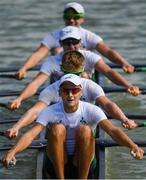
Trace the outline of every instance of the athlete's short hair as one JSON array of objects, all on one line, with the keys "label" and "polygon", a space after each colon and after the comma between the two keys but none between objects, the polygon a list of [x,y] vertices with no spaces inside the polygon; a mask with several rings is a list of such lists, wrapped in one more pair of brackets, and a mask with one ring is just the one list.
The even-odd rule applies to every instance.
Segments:
[{"label": "athlete's short hair", "polygon": [[65,65],[73,68],[71,69],[74,70],[80,68],[82,66],[84,66],[85,59],[83,55],[78,51],[72,50],[73,51],[69,51],[65,52],[62,58],[62,65]]}]

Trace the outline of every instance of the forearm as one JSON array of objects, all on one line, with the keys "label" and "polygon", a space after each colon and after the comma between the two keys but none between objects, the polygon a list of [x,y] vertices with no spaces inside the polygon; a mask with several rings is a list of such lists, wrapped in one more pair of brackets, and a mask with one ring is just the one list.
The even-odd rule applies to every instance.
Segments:
[{"label": "forearm", "polygon": [[49,51],[49,50],[46,46],[42,45],[40,47],[36,49],[36,51],[30,56],[29,56],[24,64],[21,68],[22,70],[22,68],[26,70],[26,71],[38,64],[41,60],[46,57]]},{"label": "forearm", "polygon": [[113,118],[118,120],[122,122],[123,124],[127,119],[127,118],[123,112],[119,107],[119,106],[114,103],[114,102],[111,102],[107,103],[104,107],[104,109],[108,114],[109,115]]},{"label": "forearm", "polygon": [[14,146],[13,146],[9,152],[10,153],[14,155],[14,156],[19,153],[21,152],[29,146],[32,142],[34,138],[36,138],[37,135],[42,131],[44,127],[40,124],[37,124],[34,126],[21,136]]},{"label": "forearm", "polygon": [[16,124],[14,124],[12,128],[16,128],[19,132],[20,129],[29,125],[37,118],[39,114],[43,109],[47,107],[47,104],[43,102],[40,101],[38,102],[24,114]]},{"label": "forearm", "polygon": [[23,101],[34,95],[37,91],[39,87],[39,86],[34,85],[36,84],[30,83],[32,84],[28,84],[17,98],[18,99],[22,102]]},{"label": "forearm", "polygon": [[111,81],[117,85],[123,86],[127,88],[129,88],[131,85],[128,81],[117,72],[111,69],[106,75]]},{"label": "forearm", "polygon": [[32,113],[29,111],[27,111],[16,124],[13,125],[13,128],[16,128],[19,132],[20,129],[25,127],[29,125],[36,119],[37,115],[38,114],[34,112]]},{"label": "forearm", "polygon": [[118,128],[114,128],[114,132],[113,130],[111,136],[113,140],[114,140],[119,144],[123,146],[129,147],[131,149],[137,146],[127,135]]},{"label": "forearm", "polygon": [[112,62],[120,65],[130,64],[119,54],[119,53],[112,49],[110,49],[107,54],[104,55]]}]

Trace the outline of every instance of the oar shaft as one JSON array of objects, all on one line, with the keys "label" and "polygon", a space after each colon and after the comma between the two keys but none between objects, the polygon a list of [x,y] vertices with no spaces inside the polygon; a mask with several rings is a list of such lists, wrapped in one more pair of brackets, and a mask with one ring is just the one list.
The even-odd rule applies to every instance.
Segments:
[{"label": "oar shaft", "polygon": [[0,124],[5,124],[14,123],[18,121],[20,119],[18,118],[10,120],[0,120]]},{"label": "oar shaft", "polygon": [[[146,66],[146,64],[131,64],[136,68],[145,68]],[[113,64],[111,63],[106,63],[112,68],[122,68],[122,66],[120,65]]]},{"label": "oar shaft", "polygon": [[[96,139],[96,145],[100,146],[101,147],[107,147],[120,146],[120,145],[113,141],[114,140],[102,139]],[[146,147],[146,141],[133,141],[138,145],[144,147]]]},{"label": "oar shaft", "polygon": [[0,136],[5,136],[5,132],[0,131]]},{"label": "oar shaft", "polygon": [[[101,88],[103,88],[105,93],[116,93],[123,92],[127,92],[127,88],[123,87],[115,86],[106,86],[108,87],[104,86]],[[140,88],[141,92],[141,94],[146,94],[146,88]]]},{"label": "oar shaft", "polygon": [[138,124],[138,127],[146,127],[146,122],[141,122],[136,124]]},{"label": "oar shaft", "polygon": [[[0,69],[0,73],[6,72],[4,73],[9,72],[15,72],[19,70],[21,68],[19,67],[11,67],[7,68],[6,66],[6,68],[5,67],[1,68]],[[36,71],[40,69],[40,65],[37,66],[29,70],[30,71]]]},{"label": "oar shaft", "polygon": [[[45,140],[35,140],[30,144],[32,145],[28,146],[28,149],[41,149],[46,147],[47,145],[47,140],[43,139]],[[3,145],[0,146],[0,151],[10,150],[9,149],[14,145],[12,142],[11,144],[7,144]]]},{"label": "oar shaft", "polygon": [[[14,96],[16,96],[20,95],[21,91],[1,91],[0,93],[0,97]],[[40,91],[39,91],[34,95],[39,95],[40,93]]]},{"label": "oar shaft", "polygon": [[137,67],[133,70],[136,72],[146,72],[146,67]]},{"label": "oar shaft", "polygon": [[[104,139],[100,139],[96,138],[96,145],[102,147],[107,147],[120,146],[120,145],[113,141],[114,140]],[[47,146],[47,140],[45,139],[43,140],[34,140],[30,146],[27,148],[32,149],[36,149],[43,148]],[[15,144],[8,144],[0,146],[0,151],[7,150],[8,150]],[[136,140],[138,141],[133,141],[138,145],[144,147],[146,147],[146,141],[140,141]]]},{"label": "oar shaft", "polygon": [[16,76],[13,74],[0,74],[0,78],[5,78],[16,79]]},{"label": "oar shaft", "polygon": [[7,103],[0,103],[0,107],[8,108]]}]

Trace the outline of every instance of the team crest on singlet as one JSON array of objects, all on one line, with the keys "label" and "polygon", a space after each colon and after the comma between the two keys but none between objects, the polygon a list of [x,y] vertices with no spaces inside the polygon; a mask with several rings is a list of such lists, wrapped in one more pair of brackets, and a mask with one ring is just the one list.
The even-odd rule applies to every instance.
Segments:
[{"label": "team crest on singlet", "polygon": [[83,117],[82,118],[80,121],[81,124],[87,124],[87,122],[85,121]]}]

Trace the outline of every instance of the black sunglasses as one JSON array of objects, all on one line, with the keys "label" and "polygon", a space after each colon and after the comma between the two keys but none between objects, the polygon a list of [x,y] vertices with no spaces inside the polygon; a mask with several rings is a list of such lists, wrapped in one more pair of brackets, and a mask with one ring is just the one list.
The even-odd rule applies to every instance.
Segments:
[{"label": "black sunglasses", "polygon": [[80,40],[72,38],[68,38],[66,39],[61,41],[61,42],[63,45],[67,45],[68,46],[72,44],[73,45],[79,44],[80,42]]}]

